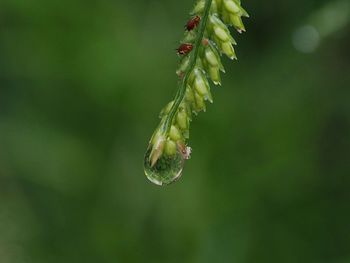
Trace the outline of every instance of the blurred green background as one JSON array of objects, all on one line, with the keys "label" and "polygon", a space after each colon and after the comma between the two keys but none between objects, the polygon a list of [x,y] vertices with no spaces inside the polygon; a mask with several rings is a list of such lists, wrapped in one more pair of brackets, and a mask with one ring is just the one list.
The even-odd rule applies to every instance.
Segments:
[{"label": "blurred green background", "polygon": [[236,33],[238,62],[224,61],[227,73],[223,77],[223,88],[213,88],[214,104],[192,122],[190,144],[193,148],[192,159],[187,162],[183,176],[179,182],[168,187],[160,188],[149,183],[143,173],[143,156],[149,139],[158,122],[158,112],[172,97],[176,90],[175,69],[178,61],[175,51],[194,1],[177,0],[147,1],[0,0],[0,263],[120,262],[191,263],[223,262],[250,263],[267,262],[350,263],[350,49],[349,0],[327,1],[244,1],[243,5],[252,17],[246,21],[247,33],[240,35]]}]

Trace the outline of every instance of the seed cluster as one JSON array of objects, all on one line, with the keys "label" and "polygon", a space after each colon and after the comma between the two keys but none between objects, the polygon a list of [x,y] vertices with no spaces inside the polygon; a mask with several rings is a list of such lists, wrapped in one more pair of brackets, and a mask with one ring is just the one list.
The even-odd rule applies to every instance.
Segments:
[{"label": "seed cluster", "polygon": [[209,16],[207,18],[203,39],[201,39],[199,50],[195,62],[195,66],[191,68],[190,65],[195,44],[198,37],[198,28],[203,19],[203,15],[205,8],[206,0],[198,0],[191,13],[191,17],[185,27],[186,29],[184,37],[176,51],[181,57],[178,69],[176,72],[181,81],[187,73],[189,75],[186,85],[185,95],[176,110],[176,114],[172,120],[170,129],[165,133],[162,128],[171,111],[173,111],[176,100],[170,102],[160,113],[161,122],[158,128],[155,132],[150,142],[152,149],[149,159],[151,166],[154,166],[162,155],[171,156],[182,152],[185,159],[189,157],[185,149],[189,149],[186,145],[186,141],[189,137],[189,128],[193,113],[197,115],[200,112],[206,110],[206,106],[205,101],[214,102],[210,91],[209,78],[216,85],[221,85],[220,71],[225,72],[221,60],[221,55],[224,54],[231,59],[237,59],[234,48],[236,43],[230,33],[228,26],[232,26],[240,33],[244,32],[245,28],[242,21],[242,17],[248,17],[247,12],[241,7],[240,0],[212,0]]}]

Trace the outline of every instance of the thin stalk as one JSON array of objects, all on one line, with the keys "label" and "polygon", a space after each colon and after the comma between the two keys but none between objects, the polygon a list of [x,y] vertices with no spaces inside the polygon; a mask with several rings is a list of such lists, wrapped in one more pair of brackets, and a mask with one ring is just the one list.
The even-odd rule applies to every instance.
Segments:
[{"label": "thin stalk", "polygon": [[191,55],[190,60],[189,67],[184,77],[176,94],[174,99],[174,103],[166,119],[162,128],[164,133],[168,134],[170,130],[174,118],[178,110],[180,105],[184,98],[186,92],[187,84],[189,78],[191,73],[195,67],[199,51],[204,34],[206,26],[210,11],[212,0],[206,0],[203,17],[202,16],[200,24],[198,28],[198,33],[195,41],[194,48]]}]

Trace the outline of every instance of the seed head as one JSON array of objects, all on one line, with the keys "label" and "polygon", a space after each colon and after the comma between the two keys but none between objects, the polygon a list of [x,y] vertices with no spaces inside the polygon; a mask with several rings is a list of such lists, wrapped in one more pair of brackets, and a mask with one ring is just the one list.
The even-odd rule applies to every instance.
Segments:
[{"label": "seed head", "polygon": [[176,50],[181,57],[176,73],[180,78],[178,82],[179,88],[173,101],[167,104],[160,114],[161,122],[151,140],[145,156],[145,172],[149,180],[159,185],[168,184],[176,180],[181,174],[185,160],[189,159],[191,152],[191,148],[187,146],[186,142],[189,137],[189,132],[192,116],[206,110],[206,101],[213,102],[209,83],[209,79],[216,85],[221,85],[220,72],[225,72],[221,59],[221,55],[225,55],[232,59],[236,59],[234,47],[236,43],[228,27],[232,26],[240,33],[246,31],[241,17],[249,17],[248,13],[241,6],[241,0],[197,0],[190,17],[185,26],[185,32],[180,45]]}]

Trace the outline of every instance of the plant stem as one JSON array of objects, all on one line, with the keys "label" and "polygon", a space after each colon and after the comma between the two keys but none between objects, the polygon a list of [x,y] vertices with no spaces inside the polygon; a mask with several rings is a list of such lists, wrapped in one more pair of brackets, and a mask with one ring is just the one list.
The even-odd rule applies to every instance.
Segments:
[{"label": "plant stem", "polygon": [[204,13],[199,26],[198,30],[198,34],[195,41],[194,48],[192,52],[190,60],[189,67],[185,75],[175,96],[173,105],[162,127],[163,132],[167,134],[169,133],[173,120],[186,93],[187,83],[191,73],[195,67],[199,51],[204,34],[206,26],[210,11],[212,0],[206,0],[205,4]]}]

